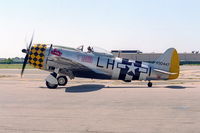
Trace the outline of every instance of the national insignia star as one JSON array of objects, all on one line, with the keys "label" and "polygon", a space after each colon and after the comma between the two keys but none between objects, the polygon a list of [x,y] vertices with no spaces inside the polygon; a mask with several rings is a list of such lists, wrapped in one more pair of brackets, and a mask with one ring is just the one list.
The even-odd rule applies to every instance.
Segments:
[{"label": "national insignia star", "polygon": [[128,70],[127,74],[131,76],[135,75],[135,69],[137,69],[134,65],[134,63],[131,64],[133,65],[128,66],[129,70]]}]

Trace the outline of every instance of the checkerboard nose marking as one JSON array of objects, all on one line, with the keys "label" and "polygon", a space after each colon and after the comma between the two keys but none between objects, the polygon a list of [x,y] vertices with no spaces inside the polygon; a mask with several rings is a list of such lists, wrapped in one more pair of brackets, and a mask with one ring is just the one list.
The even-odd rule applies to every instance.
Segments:
[{"label": "checkerboard nose marking", "polygon": [[44,65],[45,52],[47,47],[47,45],[45,44],[37,44],[33,46],[32,45],[29,56],[29,61],[28,61],[31,66],[32,66],[39,69],[43,69]]}]

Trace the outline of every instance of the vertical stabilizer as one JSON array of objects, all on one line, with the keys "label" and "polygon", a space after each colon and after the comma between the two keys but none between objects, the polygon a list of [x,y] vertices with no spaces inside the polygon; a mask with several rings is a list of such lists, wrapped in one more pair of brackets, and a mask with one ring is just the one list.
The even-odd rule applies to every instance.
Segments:
[{"label": "vertical stabilizer", "polygon": [[174,79],[178,78],[179,74],[179,56],[176,50],[177,49],[171,48],[168,49],[168,50],[157,59],[153,65],[154,68],[157,69],[165,71],[170,73],[174,73],[173,74],[169,74],[168,80],[169,79]]}]

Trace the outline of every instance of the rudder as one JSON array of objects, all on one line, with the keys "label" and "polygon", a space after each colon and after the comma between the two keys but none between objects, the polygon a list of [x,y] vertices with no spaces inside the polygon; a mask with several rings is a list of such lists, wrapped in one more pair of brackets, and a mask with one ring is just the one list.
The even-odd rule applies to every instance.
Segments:
[{"label": "rudder", "polygon": [[174,48],[173,54],[172,52],[171,63],[169,71],[172,73],[177,73],[174,75],[169,75],[169,79],[174,79],[178,78],[180,69],[179,66],[180,62],[179,61],[179,56],[176,50]]}]

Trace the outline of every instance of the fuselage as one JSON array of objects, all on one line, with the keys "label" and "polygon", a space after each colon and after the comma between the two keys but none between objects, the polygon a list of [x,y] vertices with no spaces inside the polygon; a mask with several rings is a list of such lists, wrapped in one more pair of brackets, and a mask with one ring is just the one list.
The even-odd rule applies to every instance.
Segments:
[{"label": "fuselage", "polygon": [[48,71],[52,71],[58,68],[60,69],[59,73],[65,75],[71,74],[75,77],[91,78],[96,79],[108,79],[128,81],[135,80],[144,80],[165,79],[169,78],[165,75],[161,75],[153,71],[151,63],[149,63],[120,58],[104,53],[89,52],[85,52],[72,48],[63,47],[51,45],[42,44],[38,44],[31,47],[29,58],[29,63],[34,67]]}]

